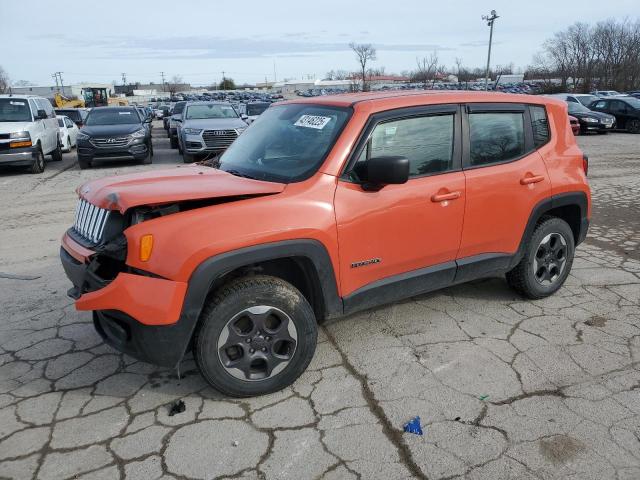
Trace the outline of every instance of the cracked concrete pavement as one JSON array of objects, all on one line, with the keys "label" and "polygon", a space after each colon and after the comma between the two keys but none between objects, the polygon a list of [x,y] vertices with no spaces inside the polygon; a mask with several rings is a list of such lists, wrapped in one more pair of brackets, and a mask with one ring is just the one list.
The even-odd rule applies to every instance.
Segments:
[{"label": "cracked concrete pavement", "polygon": [[[145,167],[122,163],[80,172],[71,153],[60,163],[48,163],[46,173],[35,176],[4,170],[0,174],[2,204],[0,247],[0,478],[29,479],[200,479],[204,478],[335,479],[469,478],[474,479],[640,479],[640,223],[640,160],[637,136],[618,134],[578,138],[590,159],[594,206],[593,227],[586,243],[579,247],[571,276],[558,294],[542,301],[525,301],[509,290],[501,277],[458,286],[322,325],[316,355],[307,372],[291,387],[270,396],[241,400],[225,398],[205,384],[190,358],[183,363],[181,379],[175,372],[139,362],[104,345],[91,326],[89,313],[76,312],[65,293],[69,286],[58,260],[59,238],[72,221],[76,186],[87,179],[180,163],[157,127],[154,165]],[[401,433],[403,424],[418,414],[423,422],[424,437]],[[181,398],[186,404],[185,412],[169,417],[167,406]]]}]

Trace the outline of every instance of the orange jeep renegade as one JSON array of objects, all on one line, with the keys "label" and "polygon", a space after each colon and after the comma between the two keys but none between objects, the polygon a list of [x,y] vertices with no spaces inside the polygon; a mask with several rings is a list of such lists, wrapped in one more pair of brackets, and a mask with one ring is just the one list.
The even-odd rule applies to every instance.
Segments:
[{"label": "orange jeep renegade", "polygon": [[224,393],[236,396],[251,396],[275,391],[292,383],[305,369],[314,355],[318,322],[474,279],[505,273],[508,284],[527,298],[544,298],[560,288],[570,272],[576,246],[586,237],[590,215],[590,192],[586,177],[588,165],[571,132],[565,103],[543,97],[477,92],[388,92],[342,95],[287,102],[272,106],[240,136],[213,167],[198,165],[100,179],[80,186],[75,222],[62,239],[61,257],[78,310],[92,310],[95,328],[108,344],[139,359],[172,368],[191,350],[206,381]]}]

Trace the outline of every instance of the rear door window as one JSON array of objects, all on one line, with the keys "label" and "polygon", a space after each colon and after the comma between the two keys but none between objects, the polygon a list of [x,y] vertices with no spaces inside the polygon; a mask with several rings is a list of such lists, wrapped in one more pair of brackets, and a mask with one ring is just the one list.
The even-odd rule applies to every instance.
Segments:
[{"label": "rear door window", "polygon": [[510,161],[525,155],[524,114],[520,112],[480,112],[469,114],[470,160],[471,166],[483,166]]}]

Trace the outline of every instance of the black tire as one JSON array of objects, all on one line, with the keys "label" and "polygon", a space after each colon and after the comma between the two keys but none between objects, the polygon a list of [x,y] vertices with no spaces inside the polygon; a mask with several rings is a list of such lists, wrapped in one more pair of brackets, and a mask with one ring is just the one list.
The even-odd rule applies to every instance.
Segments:
[{"label": "black tire", "polygon": [[178,147],[178,138],[174,136],[171,136],[170,139],[170,148],[173,149],[177,149]]},{"label": "black tire", "polygon": [[[525,297],[532,299],[539,299],[552,295],[563,285],[570,272],[574,258],[575,248],[573,233],[570,227],[564,220],[554,217],[543,217],[536,226],[532,235],[526,242],[523,257],[518,265],[506,274],[507,282],[512,288]],[[544,247],[543,242],[551,236],[550,242],[556,241],[558,246],[558,255],[554,252],[552,248]],[[565,262],[561,264],[560,253],[563,249],[562,256]],[[544,274],[548,274],[552,278],[546,279]],[[538,271],[535,270],[535,265],[539,265]],[[545,266],[548,261],[552,263]],[[556,275],[552,276],[555,270]]]},{"label": "black tire", "polygon": [[605,135],[609,132],[605,131],[598,131],[597,133],[600,135]]},{"label": "black tire", "polygon": [[63,156],[60,144],[58,143],[56,147],[56,149],[51,152],[51,157],[52,161],[61,161],[63,160]]},{"label": "black tire", "polygon": [[92,165],[92,161],[90,160],[83,159],[79,157],[78,156],[78,161],[80,169],[87,169],[91,167]]},{"label": "black tire", "polygon": [[640,133],[640,121],[639,119],[635,119],[628,122],[627,127],[628,132],[636,134]]},{"label": "black tire", "polygon": [[192,163],[196,160],[194,155],[193,155],[183,152],[182,155],[184,164],[185,163]]},{"label": "black tire", "polygon": [[72,151],[72,147],[71,142],[69,137],[67,140],[67,146],[68,150],[66,151],[70,152]]},{"label": "black tire", "polygon": [[183,154],[183,150],[180,142],[178,140],[178,151],[179,155],[182,155]]},{"label": "black tire", "polygon": [[38,147],[34,160],[33,164],[29,168],[29,173],[38,174],[44,172],[45,168],[45,158],[41,148]]},{"label": "black tire", "polygon": [[[205,380],[222,393],[236,397],[247,397],[271,393],[282,389],[293,383],[306,369],[315,352],[317,337],[317,323],[313,310],[302,294],[290,284],[276,277],[258,275],[236,279],[219,289],[204,308],[194,340],[194,358]],[[239,368],[233,375],[222,363],[222,354],[229,361],[229,349],[233,349],[235,355],[240,355],[232,361],[245,358],[245,364],[256,378],[248,380]],[[270,338],[268,327],[258,328],[260,321],[252,321],[253,313],[245,313],[251,307],[257,309],[272,309],[258,313],[257,317],[265,318],[265,326],[270,318],[278,318],[277,314],[286,319],[278,324]],[[268,377],[267,363],[274,361],[276,366],[285,363],[274,353],[286,344],[283,356],[291,355],[282,370]],[[229,340],[230,324],[237,317],[236,322],[248,322],[250,326],[245,333],[237,333],[238,343]],[[274,339],[279,335],[288,335],[292,340],[289,321],[293,324],[297,341],[293,343]],[[223,331],[227,334],[226,343],[219,347]],[[284,325],[287,325],[287,332],[283,332]],[[261,363],[263,357],[268,360]]]}]

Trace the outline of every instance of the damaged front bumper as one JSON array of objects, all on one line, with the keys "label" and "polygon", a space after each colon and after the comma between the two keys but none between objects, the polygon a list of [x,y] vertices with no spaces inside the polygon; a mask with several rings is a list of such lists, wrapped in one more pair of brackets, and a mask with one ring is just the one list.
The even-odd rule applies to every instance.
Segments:
[{"label": "damaged front bumper", "polygon": [[121,271],[114,271],[112,258],[105,256],[104,252],[108,251],[109,245],[104,245],[102,249],[92,250],[81,245],[68,232],[63,236],[60,254],[63,267],[73,286],[67,293],[75,300],[76,310],[93,311],[95,327],[106,343],[121,351],[141,360],[165,366],[175,366],[184,354],[185,347],[175,340],[172,331],[179,330],[179,322],[188,283],[169,280],[130,268],[123,263]]}]

